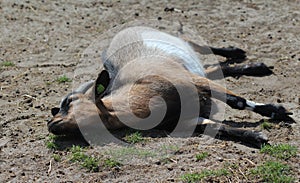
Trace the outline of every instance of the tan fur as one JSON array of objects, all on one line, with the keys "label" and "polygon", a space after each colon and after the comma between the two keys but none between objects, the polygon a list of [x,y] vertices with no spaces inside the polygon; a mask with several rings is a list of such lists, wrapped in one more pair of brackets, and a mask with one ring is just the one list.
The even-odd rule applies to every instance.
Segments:
[{"label": "tan fur", "polygon": [[[73,94],[74,98],[79,98],[72,103],[69,114],[65,117],[58,115],[54,117],[52,121],[58,121],[64,119],[61,123],[63,129],[68,129],[72,130],[78,128],[77,122],[74,118],[74,113],[79,113],[85,116],[99,115],[108,129],[118,129],[126,126],[117,118],[120,117],[125,116],[132,112],[135,115],[140,118],[146,118],[150,114],[149,105],[149,101],[155,96],[160,96],[171,106],[181,105],[176,95],[176,89],[173,85],[181,85],[188,90],[189,85],[183,82],[179,79],[172,83],[161,77],[156,75],[154,76],[151,75],[139,80],[129,89],[128,88],[131,83],[129,83],[115,90],[112,94],[96,101],[96,105],[98,109],[97,112],[89,110],[94,103],[92,97],[95,86],[94,86],[84,94]],[[202,110],[211,106],[206,106],[206,99],[211,98],[211,89],[223,93],[228,93],[233,94],[233,93],[216,84],[205,78],[188,73],[192,79],[193,85],[195,85],[198,90],[199,98],[188,98],[192,101],[199,100]],[[128,101],[126,95],[129,98],[131,111],[122,110],[122,106],[126,106]],[[115,111],[111,101],[112,97],[114,101],[114,105],[118,106],[119,111]],[[132,124],[140,122],[138,121],[130,121],[132,122]],[[160,108],[159,103],[155,108]],[[125,92],[129,90],[129,94]],[[76,108],[72,107],[76,104]],[[69,130],[65,130],[66,134]],[[184,102],[189,103],[189,100]]]}]

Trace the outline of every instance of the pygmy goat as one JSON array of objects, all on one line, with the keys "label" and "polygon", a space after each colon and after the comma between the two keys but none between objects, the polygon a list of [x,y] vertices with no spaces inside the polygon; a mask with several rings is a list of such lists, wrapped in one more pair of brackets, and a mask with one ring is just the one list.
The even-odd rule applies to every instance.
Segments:
[{"label": "pygmy goat", "polygon": [[[282,120],[290,119],[289,114],[284,107],[271,104],[256,103],[246,99],[217,84],[206,77],[217,69],[222,69],[227,76],[232,72],[234,76],[237,72],[233,67],[227,66],[218,67],[208,70],[204,69],[196,53],[207,54],[211,49],[211,53],[231,59],[242,59],[246,57],[244,51],[235,47],[221,48],[216,48],[205,46],[201,46],[191,41],[178,38],[151,28],[143,27],[132,27],[119,32],[112,40],[108,48],[104,51],[102,56],[103,68],[95,81],[85,83],[71,93],[64,97],[59,108],[52,108],[53,117],[48,123],[48,128],[51,133],[62,135],[81,135],[80,126],[95,125],[95,121],[91,122],[91,119],[99,119],[109,131],[128,127],[145,130],[152,128],[162,129],[171,132],[176,128],[179,120],[183,121],[187,128],[191,126],[204,126],[214,129],[220,134],[238,138],[242,141],[250,142],[260,145],[267,142],[267,137],[260,132],[241,128],[235,128],[209,119],[213,98],[227,104],[232,108],[240,110],[249,110],[271,119]],[[239,71],[247,73],[252,66],[252,72],[265,65],[256,64],[245,67],[240,67]],[[181,125],[181,130],[185,131],[185,127]]]}]

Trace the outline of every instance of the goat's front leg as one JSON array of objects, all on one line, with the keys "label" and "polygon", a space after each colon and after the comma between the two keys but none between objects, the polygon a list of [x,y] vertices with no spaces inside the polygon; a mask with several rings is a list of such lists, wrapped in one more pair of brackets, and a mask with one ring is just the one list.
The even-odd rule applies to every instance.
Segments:
[{"label": "goat's front leg", "polygon": [[294,121],[289,115],[293,114],[289,112],[282,106],[271,104],[267,104],[257,103],[253,102],[235,94],[229,90],[205,78],[199,77],[200,76],[195,76],[194,78],[194,82],[200,94],[204,92],[212,95],[210,96],[224,102],[231,107],[235,109],[244,110],[250,110],[263,116],[265,116],[275,120],[283,120],[287,122],[294,122]]},{"label": "goat's front leg", "polygon": [[292,113],[287,111],[283,106],[272,104],[255,103],[255,102],[248,100],[245,99],[239,96],[230,94],[226,94],[226,103],[233,108],[237,109],[244,110],[244,109],[252,111],[261,115],[264,116],[268,117],[275,120],[283,120],[287,122],[294,122],[294,120],[288,115],[292,115]]},{"label": "goat's front leg", "polygon": [[287,122],[296,122],[288,115],[292,115],[293,113],[287,111],[283,106],[271,104],[266,104],[256,103],[252,101],[246,100],[246,109],[250,110],[264,116],[270,117],[271,119],[278,120],[283,120]]},{"label": "goat's front leg", "polygon": [[204,127],[210,131],[207,135],[217,135],[217,136],[233,138],[237,139],[245,143],[249,143],[255,146],[256,147],[260,148],[262,145],[267,144],[268,140],[268,139],[264,133],[258,131],[250,130],[239,128],[232,127],[227,125],[215,122],[211,120],[200,117],[198,123],[199,126]]}]

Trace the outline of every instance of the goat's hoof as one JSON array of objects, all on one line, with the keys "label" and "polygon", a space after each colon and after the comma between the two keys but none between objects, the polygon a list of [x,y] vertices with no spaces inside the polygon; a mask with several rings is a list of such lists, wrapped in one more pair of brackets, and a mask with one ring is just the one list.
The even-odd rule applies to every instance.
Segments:
[{"label": "goat's hoof", "polygon": [[294,113],[289,112],[282,106],[278,106],[274,105],[274,110],[271,115],[271,119],[277,121],[284,121],[290,123],[296,122],[288,115],[292,115]]},{"label": "goat's hoof", "polygon": [[260,148],[264,145],[268,144],[268,138],[264,133],[257,131],[248,131],[245,135],[249,138],[246,139],[248,139],[247,141],[251,144],[258,148]]},{"label": "goat's hoof", "polygon": [[250,63],[245,65],[244,65],[241,70],[242,70],[245,75],[256,76],[262,76],[269,75],[273,73],[271,69],[263,63]]},{"label": "goat's hoof", "polygon": [[264,133],[260,132],[256,132],[257,136],[256,135],[256,140],[260,142],[261,143],[267,143],[268,142],[268,138]]},{"label": "goat's hoof", "polygon": [[288,115],[292,115],[292,113],[287,111],[283,106],[271,104],[267,104],[263,105],[256,105],[254,109],[254,112],[256,112],[262,115],[262,116],[266,116],[271,118],[275,122],[285,121],[286,122],[292,123],[296,122]]},{"label": "goat's hoof", "polygon": [[230,54],[226,56],[227,58],[234,59],[245,59],[246,57],[246,53],[245,51],[241,49],[236,47],[231,46],[224,49],[230,52]]}]

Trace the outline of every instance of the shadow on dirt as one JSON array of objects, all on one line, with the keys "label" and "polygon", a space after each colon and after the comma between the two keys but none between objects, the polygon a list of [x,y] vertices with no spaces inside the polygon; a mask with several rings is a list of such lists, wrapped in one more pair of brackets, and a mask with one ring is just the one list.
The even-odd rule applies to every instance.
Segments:
[{"label": "shadow on dirt", "polygon": [[[151,130],[139,131],[132,129],[128,128],[126,129],[111,131],[111,132],[115,137],[122,141],[126,143],[126,142],[123,137],[139,132],[141,136],[142,137],[159,138],[163,138],[168,137],[170,133],[164,130],[152,129]],[[89,143],[85,140],[83,136],[55,136],[57,137],[54,139],[54,143],[58,146],[57,150],[65,150],[70,148],[75,145],[76,147],[76,145],[84,147],[89,146]],[[240,138],[230,137],[228,135],[220,133],[217,133],[217,135],[212,137],[220,140],[231,141],[253,148],[261,148],[262,145],[268,144],[267,142],[257,143],[258,142],[242,141]],[[266,121],[264,120],[259,120],[261,121],[253,122],[240,122],[228,121],[224,121],[221,123],[237,128],[254,128],[261,125]],[[197,137],[202,136],[204,131],[205,131],[205,126],[197,126],[193,134],[193,137]],[[277,122],[280,126],[289,128],[290,127],[289,123],[285,123],[283,122],[279,123]]]}]

